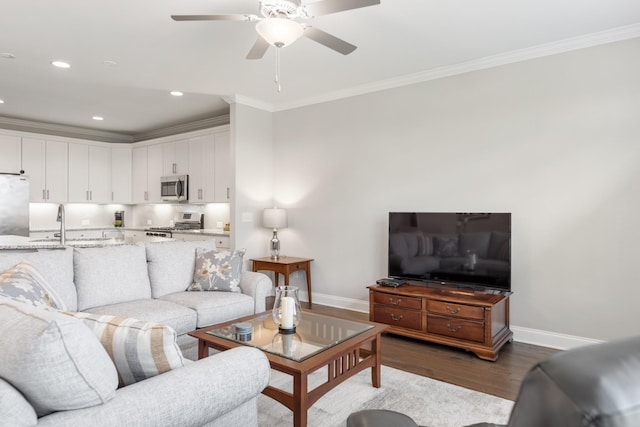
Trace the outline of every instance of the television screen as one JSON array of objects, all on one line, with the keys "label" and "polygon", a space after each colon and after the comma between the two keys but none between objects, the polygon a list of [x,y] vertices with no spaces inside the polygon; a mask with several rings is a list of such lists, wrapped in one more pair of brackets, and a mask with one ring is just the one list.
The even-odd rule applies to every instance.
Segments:
[{"label": "television screen", "polygon": [[450,213],[390,212],[389,217],[388,276],[395,278],[503,291],[511,291],[511,213]]}]

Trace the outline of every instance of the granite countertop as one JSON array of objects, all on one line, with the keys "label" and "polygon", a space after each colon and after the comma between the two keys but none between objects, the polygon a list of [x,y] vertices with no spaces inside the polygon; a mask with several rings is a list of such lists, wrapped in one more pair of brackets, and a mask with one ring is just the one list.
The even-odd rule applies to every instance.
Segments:
[{"label": "granite countertop", "polygon": [[[115,227],[111,226],[95,227],[76,227],[66,228],[66,232],[89,231],[97,231],[101,230],[116,231],[120,230],[123,231],[145,231],[152,227],[138,226]],[[177,230],[171,231],[176,234],[197,234],[217,236],[229,236],[231,233],[222,229],[212,228],[213,229]],[[59,227],[54,229],[31,229],[30,232],[59,232]]]},{"label": "granite countertop", "polygon": [[84,239],[67,239],[64,246],[58,240],[48,239],[37,239],[31,240],[30,238],[22,236],[0,236],[0,250],[26,250],[49,249],[61,249],[66,246],[70,246],[82,248],[121,245],[136,243],[131,240],[125,239],[110,239],[106,238]]}]

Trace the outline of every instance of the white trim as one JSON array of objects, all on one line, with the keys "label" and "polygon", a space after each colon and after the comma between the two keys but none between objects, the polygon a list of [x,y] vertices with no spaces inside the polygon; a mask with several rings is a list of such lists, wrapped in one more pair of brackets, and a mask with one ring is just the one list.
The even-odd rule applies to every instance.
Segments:
[{"label": "white trim", "polygon": [[552,348],[563,350],[570,349],[587,345],[600,343],[604,341],[589,338],[570,335],[547,331],[515,326],[511,326],[514,336],[514,341]]},{"label": "white trim", "polygon": [[[514,341],[524,343],[561,350],[565,350],[592,344],[604,342],[601,340],[534,329],[516,326],[511,326]],[[369,313],[369,302],[367,301],[322,294],[314,292],[313,295],[314,303],[322,305],[365,313]],[[303,301],[308,301],[306,292],[300,289],[300,299]]]},{"label": "white trim", "polygon": [[640,24],[632,24],[627,26],[620,27],[582,36],[562,40],[518,50],[481,58],[457,64],[437,68],[404,76],[379,81],[368,84],[353,87],[345,90],[332,92],[288,103],[277,104],[273,107],[273,111],[282,111],[306,106],[365,94],[409,85],[447,77],[537,58],[633,38],[640,37]]}]

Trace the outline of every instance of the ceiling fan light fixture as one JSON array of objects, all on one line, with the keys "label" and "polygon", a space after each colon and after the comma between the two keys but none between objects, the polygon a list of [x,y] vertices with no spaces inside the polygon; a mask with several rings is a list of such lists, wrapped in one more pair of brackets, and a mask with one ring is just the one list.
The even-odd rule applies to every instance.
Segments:
[{"label": "ceiling fan light fixture", "polygon": [[275,18],[267,18],[262,20],[256,24],[256,30],[261,37],[269,43],[269,44],[279,48],[287,46],[291,44],[301,37],[304,31],[304,27],[297,22],[290,19],[274,17]]}]

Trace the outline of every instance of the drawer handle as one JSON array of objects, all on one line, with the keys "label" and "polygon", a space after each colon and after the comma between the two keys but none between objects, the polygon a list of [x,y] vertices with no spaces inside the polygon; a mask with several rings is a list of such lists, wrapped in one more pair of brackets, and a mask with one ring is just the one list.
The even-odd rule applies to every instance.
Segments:
[{"label": "drawer handle", "polygon": [[450,308],[452,307],[446,306],[445,307],[446,311],[450,314],[457,314],[459,313],[461,309],[460,307],[456,307],[455,309]]},{"label": "drawer handle", "polygon": [[389,297],[389,303],[394,304],[392,305],[397,305],[401,303],[402,299],[400,298],[398,298],[398,299],[394,301],[395,300],[391,297]]},{"label": "drawer handle", "polygon": [[403,316],[401,315],[398,317],[397,317],[392,313],[391,312],[391,317],[393,321],[399,321],[403,319]]},{"label": "drawer handle", "polygon": [[456,332],[460,331],[462,328],[463,327],[459,325],[455,327],[452,327],[451,324],[447,323],[447,329],[450,331],[455,333]]}]

